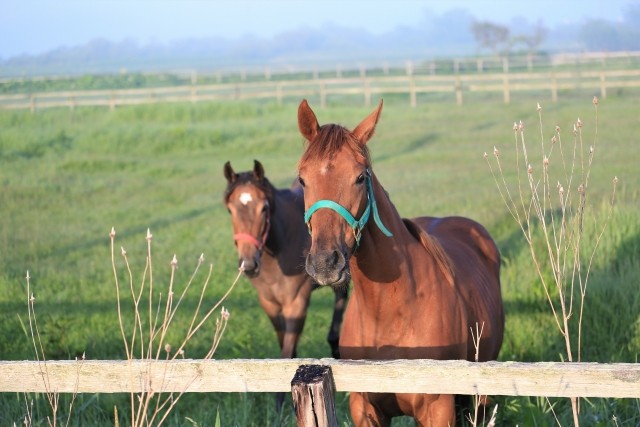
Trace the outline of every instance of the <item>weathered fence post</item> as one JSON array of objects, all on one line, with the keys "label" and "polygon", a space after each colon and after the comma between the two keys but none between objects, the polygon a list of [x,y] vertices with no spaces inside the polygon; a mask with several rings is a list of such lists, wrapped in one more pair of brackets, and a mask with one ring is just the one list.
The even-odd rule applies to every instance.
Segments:
[{"label": "weathered fence post", "polygon": [[318,365],[301,365],[297,369],[291,384],[292,395],[298,423],[298,427],[337,427],[338,425],[335,408],[335,386],[330,366]]}]

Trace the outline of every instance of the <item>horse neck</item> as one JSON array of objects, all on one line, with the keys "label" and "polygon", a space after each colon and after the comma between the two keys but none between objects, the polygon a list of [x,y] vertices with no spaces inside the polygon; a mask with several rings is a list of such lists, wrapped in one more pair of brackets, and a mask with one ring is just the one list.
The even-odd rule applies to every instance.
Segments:
[{"label": "horse neck", "polygon": [[[400,274],[400,268],[405,266],[411,261],[411,253],[417,250],[420,243],[411,234],[406,227],[400,215],[376,177],[372,174],[373,191],[381,221],[394,236],[389,237],[383,234],[374,220],[373,212],[364,230],[360,244],[350,261],[350,267],[354,284],[354,292],[363,291],[369,293],[381,292],[378,296],[383,299],[385,290],[390,289],[387,285],[398,282]],[[393,292],[414,292],[414,287],[409,279],[409,287],[404,282],[402,287],[396,288]]]},{"label": "horse neck", "polygon": [[274,257],[283,256],[287,255],[286,249],[290,247],[299,247],[296,241],[291,241],[294,239],[306,238],[308,232],[304,223],[304,205],[302,195],[298,195],[295,191],[287,190],[278,190],[274,189],[274,204],[270,219],[271,223],[266,242],[266,253]]}]

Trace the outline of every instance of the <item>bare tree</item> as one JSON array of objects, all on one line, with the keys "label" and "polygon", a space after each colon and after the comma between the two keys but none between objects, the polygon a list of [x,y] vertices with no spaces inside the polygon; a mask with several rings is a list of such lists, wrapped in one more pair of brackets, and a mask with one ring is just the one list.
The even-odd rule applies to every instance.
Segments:
[{"label": "bare tree", "polygon": [[487,21],[474,21],[471,26],[471,30],[480,48],[481,49],[486,48],[490,50],[494,55],[498,55],[500,47],[503,45],[507,47],[509,41],[510,31],[508,27],[497,24]]}]

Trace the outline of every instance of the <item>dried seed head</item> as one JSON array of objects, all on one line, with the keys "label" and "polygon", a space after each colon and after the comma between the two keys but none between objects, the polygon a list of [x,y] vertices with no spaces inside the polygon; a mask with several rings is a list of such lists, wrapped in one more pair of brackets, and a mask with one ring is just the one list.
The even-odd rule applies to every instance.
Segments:
[{"label": "dried seed head", "polygon": [[166,353],[170,353],[171,351],[171,345],[167,343],[164,348]]},{"label": "dried seed head", "polygon": [[230,314],[228,310],[223,306],[221,310],[221,316],[223,320],[227,321],[229,318]]},{"label": "dried seed head", "polygon": [[574,136],[577,135],[577,127],[575,123],[574,122],[573,128],[573,132]]},{"label": "dried seed head", "polygon": [[30,279],[30,275],[28,270],[27,269],[26,276],[26,280],[29,280]]},{"label": "dried seed head", "polygon": [[563,185],[562,187],[561,184],[558,188],[559,195],[562,197],[564,193]]},{"label": "dried seed head", "polygon": [[170,264],[173,268],[177,267],[178,261],[176,255],[177,254],[174,254]]},{"label": "dried seed head", "polygon": [[33,293],[32,292],[29,300],[30,303],[34,303],[35,302],[35,298]]},{"label": "dried seed head", "polygon": [[538,112],[541,111],[542,108],[541,107],[539,103],[537,103],[537,110]]},{"label": "dried seed head", "polygon": [[556,133],[558,133],[559,135],[560,131],[560,127],[556,125],[555,129]]},{"label": "dried seed head", "polygon": [[549,165],[549,160],[547,156],[544,156],[543,161],[543,165],[545,169],[547,169]]},{"label": "dried seed head", "polygon": [[555,135],[551,138],[551,143],[554,144],[557,142],[557,139]]},{"label": "dried seed head", "polygon": [[180,349],[177,353],[179,355],[183,357],[184,357],[185,353],[184,349]]},{"label": "dried seed head", "polygon": [[521,132],[525,131],[524,130],[524,123],[520,119],[518,126],[518,130]]},{"label": "dried seed head", "polygon": [[514,132],[517,132],[518,130],[518,125],[515,121],[513,127]]},{"label": "dried seed head", "polygon": [[204,261],[204,254],[202,253],[198,259],[198,264],[202,264]]},{"label": "dried seed head", "polygon": [[581,184],[578,186],[578,190],[577,190],[579,194],[584,194],[585,190],[584,191],[584,186],[585,185]]},{"label": "dried seed head", "polygon": [[493,153],[496,158],[499,157],[500,153],[499,149],[496,149],[498,148],[494,146]]},{"label": "dried seed head", "polygon": [[127,253],[125,249],[123,248],[125,247],[121,247],[121,254],[123,257],[126,256],[126,252]]},{"label": "dried seed head", "polygon": [[594,151],[595,150],[593,146],[590,146],[589,148],[589,152],[591,155]]},{"label": "dried seed head", "polygon": [[528,166],[527,172],[528,170],[528,174],[530,174],[530,176],[533,172],[533,168],[530,163]]},{"label": "dried seed head", "polygon": [[582,121],[578,118],[576,122],[576,126],[579,128],[583,127],[582,126]]},{"label": "dried seed head", "polygon": [[597,96],[594,96],[593,101],[592,101],[594,105],[597,105],[598,104],[598,100]]},{"label": "dried seed head", "polygon": [[613,184],[616,185],[618,184],[618,179],[616,175],[613,180]]},{"label": "dried seed head", "polygon": [[115,229],[116,228],[112,227],[109,235],[112,240],[115,237],[116,233]]},{"label": "dried seed head", "polygon": [[152,235],[150,231],[150,229],[147,230],[146,240],[150,242],[153,236]]},{"label": "dried seed head", "polygon": [[487,152],[484,152],[483,156],[486,160],[488,157],[488,156]]}]

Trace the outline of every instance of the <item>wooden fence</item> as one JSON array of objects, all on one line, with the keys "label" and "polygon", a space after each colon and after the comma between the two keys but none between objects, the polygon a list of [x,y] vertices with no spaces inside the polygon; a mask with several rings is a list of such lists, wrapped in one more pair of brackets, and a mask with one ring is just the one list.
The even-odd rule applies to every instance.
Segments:
[{"label": "wooden fence", "polygon": [[303,97],[319,99],[320,106],[324,107],[331,96],[360,96],[366,106],[370,105],[373,97],[381,97],[391,94],[406,95],[409,104],[415,107],[422,95],[439,94],[462,105],[466,96],[475,93],[492,93],[502,97],[503,103],[510,103],[512,96],[517,93],[527,93],[550,98],[554,102],[558,100],[561,93],[575,91],[605,99],[611,89],[640,88],[640,70],[594,71],[566,71],[476,74],[380,76],[333,78],[316,78],[301,80],[293,80],[190,85],[139,89],[68,91],[5,95],[0,96],[0,109],[29,109],[33,112],[40,108],[63,107],[72,109],[82,106],[104,106],[114,110],[117,106],[174,102],[199,102],[221,100],[267,99],[282,103],[292,99],[297,102]]},{"label": "wooden fence", "polygon": [[275,359],[189,360],[169,361],[121,361],[91,360],[38,362],[30,361],[0,361],[0,392],[110,393],[171,392],[288,392],[297,369],[301,365],[321,365],[330,367],[334,378],[336,391],[365,391],[415,393],[477,394],[521,396],[640,398],[640,364],[630,363],[607,364],[576,362],[484,362],[417,360],[370,361],[325,359]]}]

